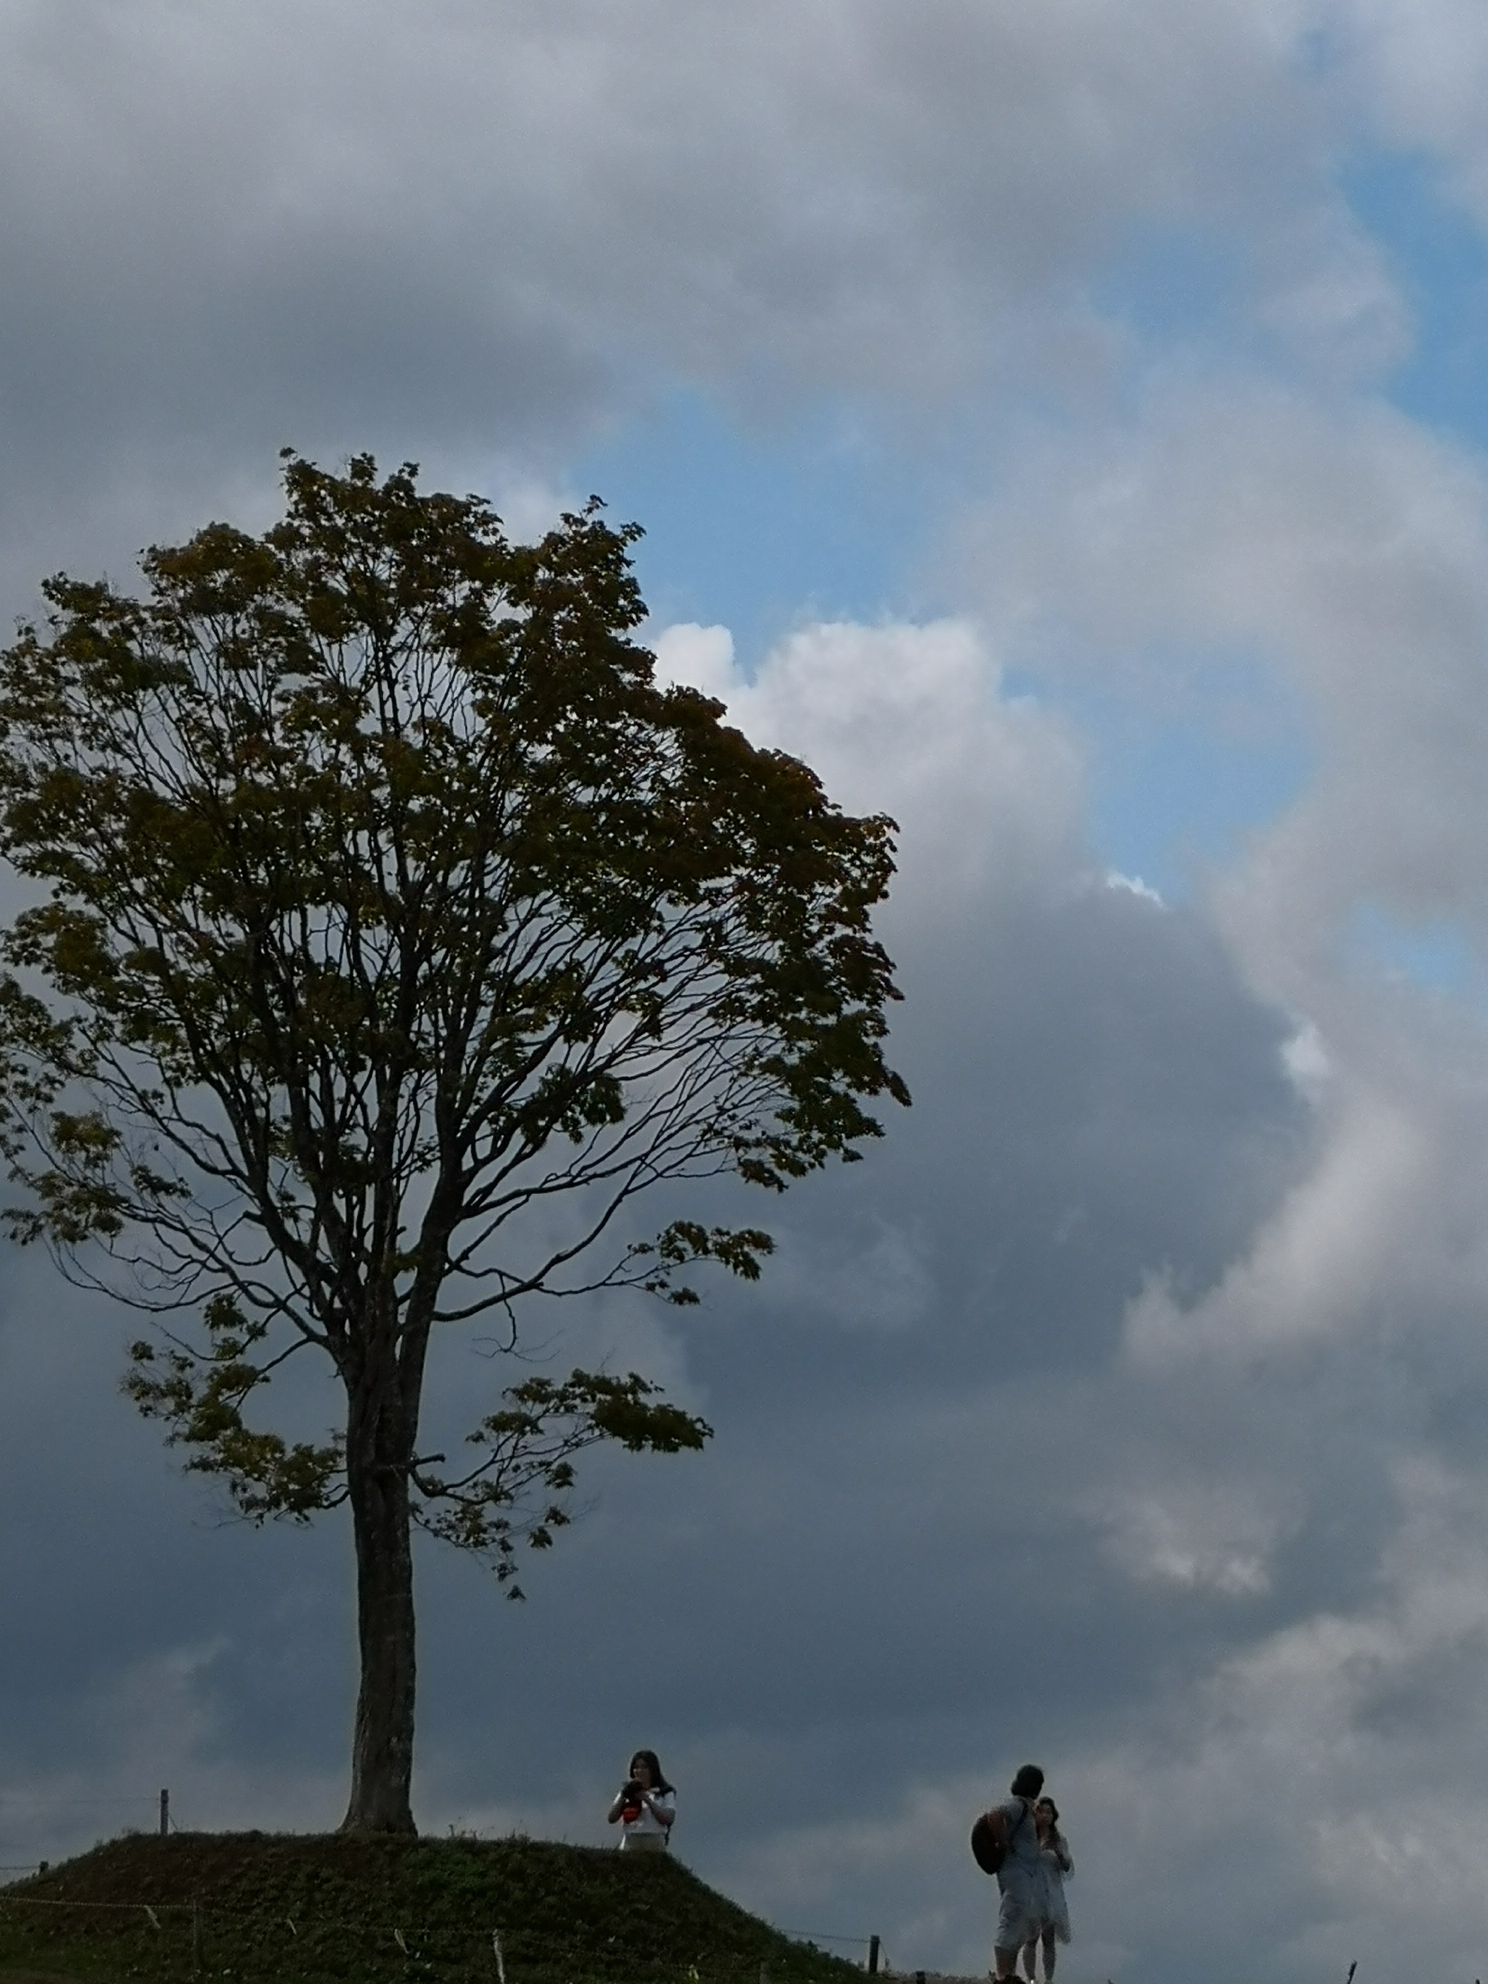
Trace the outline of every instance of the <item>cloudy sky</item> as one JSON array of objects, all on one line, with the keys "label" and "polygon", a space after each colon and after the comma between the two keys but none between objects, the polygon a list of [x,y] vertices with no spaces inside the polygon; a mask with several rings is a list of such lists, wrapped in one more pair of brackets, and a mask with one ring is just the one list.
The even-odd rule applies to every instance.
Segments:
[{"label": "cloudy sky", "polygon": [[[137,549],[221,516],[258,527],[275,515],[276,449],[419,459],[433,482],[490,493],[520,535],[593,490],[649,533],[637,556],[662,669],[720,693],[751,736],[804,754],[843,802],[902,822],[901,877],[882,924],[906,989],[893,1051],[916,1096],[868,1161],[793,1192],[767,1282],[676,1319],[615,1304],[570,1333],[664,1380],[718,1428],[706,1456],[591,1469],[584,1518],[508,1607],[468,1562],[424,1558],[420,1821],[593,1840],[630,1748],[654,1744],[681,1790],[677,1848],[703,1875],[789,1930],[882,1939],[896,1967],[984,1968],[991,1906],[964,1846],[970,1816],[1030,1756],[1047,1767],[1076,1852],[1069,1977],[1190,1984],[1483,1975],[1488,1945],[1488,602],[1488,16],[1477,0],[0,0],[0,606],[11,620],[55,568],[128,578]],[[43,1259],[0,1259],[0,1863],[27,1863],[150,1818],[163,1783],[183,1824],[330,1826],[341,1813],[352,1682],[347,1538],[230,1527],[116,1395],[127,1323],[60,1290]],[[438,1411],[499,1380],[475,1345],[447,1345]]]}]

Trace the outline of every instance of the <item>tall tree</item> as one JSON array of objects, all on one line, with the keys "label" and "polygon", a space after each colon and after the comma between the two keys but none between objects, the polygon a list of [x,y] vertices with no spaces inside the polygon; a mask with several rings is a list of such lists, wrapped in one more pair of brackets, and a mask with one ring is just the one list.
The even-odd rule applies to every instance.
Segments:
[{"label": "tall tree", "polygon": [[[655,684],[652,657],[628,637],[644,615],[627,550],[638,532],[608,527],[595,502],[532,546],[512,546],[482,500],[421,491],[412,465],[380,481],[370,456],[335,476],[287,453],[285,517],[259,539],[219,523],[144,556],[145,598],[60,576],[45,585],[50,614],[0,655],[0,852],[43,893],[0,938],[0,1121],[22,1200],[10,1213],[17,1237],[50,1241],[65,1272],[172,1320],[135,1347],[125,1389],[254,1520],[351,1506],[361,1660],[347,1828],[409,1830],[416,1669],[411,1524],[488,1555],[509,1579],[518,1543],[548,1544],[580,1449],[605,1438],[637,1451],[698,1448],[710,1431],[634,1373],[529,1377],[496,1398],[456,1464],[419,1446],[424,1380],[433,1332],[496,1313],[515,1348],[518,1306],[539,1297],[632,1286],[686,1304],[696,1262],[756,1278],[769,1234],[675,1218],[649,1237],[631,1231],[632,1200],[727,1172],[774,1193],[881,1132],[864,1099],[908,1096],[881,1052],[892,969],[869,924],[892,872],[892,821],[844,816],[800,761],[751,746],[707,697]],[[317,1443],[263,1425],[270,1379],[306,1350],[328,1358],[345,1393],[342,1423]]]}]

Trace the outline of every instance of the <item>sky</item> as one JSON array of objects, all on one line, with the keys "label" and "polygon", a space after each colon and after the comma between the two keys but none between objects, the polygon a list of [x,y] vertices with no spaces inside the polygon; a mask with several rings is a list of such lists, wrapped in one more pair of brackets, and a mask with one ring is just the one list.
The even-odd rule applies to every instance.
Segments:
[{"label": "sky", "polygon": [[[130,582],[138,550],[220,518],[262,529],[277,514],[277,451],[418,461],[431,485],[487,493],[520,538],[594,492],[647,533],[635,554],[661,673],[709,688],[751,738],[805,756],[843,806],[900,821],[900,872],[880,924],[904,989],[891,1049],[915,1096],[865,1162],[802,1184],[772,1211],[781,1249],[758,1289],[716,1287],[685,1317],[612,1299],[535,1341],[533,1355],[602,1354],[649,1373],[717,1428],[704,1456],[599,1459],[580,1479],[580,1519],[508,1606],[469,1561],[424,1552],[417,1813],[425,1830],[525,1831],[594,1843],[630,1750],[652,1745],[678,1787],[678,1854],[741,1903],[853,1955],[876,1933],[896,1969],[985,1970],[992,1900],[965,1847],[971,1818],[1027,1759],[1045,1766],[1072,1844],[1070,1983],[1279,1984],[1412,1970],[1467,1983],[1488,1961],[1488,606],[1488,14],[1473,0],[543,0],[0,0],[0,611],[13,622],[57,568]],[[42,1256],[0,1257],[0,1864],[22,1866],[151,1819],[162,1784],[182,1826],[326,1828],[341,1816],[354,1674],[348,1536],[235,1527],[117,1395],[131,1321],[64,1288]],[[476,1341],[446,1344],[430,1411],[451,1418],[505,1379]]]}]

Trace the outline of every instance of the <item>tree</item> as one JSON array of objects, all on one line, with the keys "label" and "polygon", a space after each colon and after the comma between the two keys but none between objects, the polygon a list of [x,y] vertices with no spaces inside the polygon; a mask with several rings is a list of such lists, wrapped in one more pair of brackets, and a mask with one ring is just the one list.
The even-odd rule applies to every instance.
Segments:
[{"label": "tree", "polygon": [[[751,746],[711,699],[654,682],[652,657],[628,637],[645,613],[627,554],[638,530],[609,528],[596,501],[531,546],[510,545],[485,502],[420,491],[412,464],[380,482],[370,456],[334,476],[287,451],[285,517],[259,539],[219,523],[143,557],[146,598],[60,576],[45,584],[49,615],[0,655],[0,850],[38,889],[0,941],[0,1131],[23,1200],[10,1210],[13,1235],[50,1243],[64,1272],[156,1314],[157,1336],[135,1343],[125,1390],[254,1521],[351,1506],[361,1662],[346,1828],[409,1831],[416,1667],[411,1524],[489,1557],[508,1582],[518,1545],[550,1543],[579,1452],[599,1439],[664,1453],[699,1448],[710,1431],[634,1373],[526,1377],[495,1400],[457,1463],[419,1449],[423,1386],[432,1334],[493,1313],[514,1350],[519,1304],[628,1285],[685,1304],[695,1263],[757,1278],[769,1234],[676,1217],[648,1238],[628,1231],[633,1199],[726,1173],[774,1193],[881,1132],[864,1100],[909,1097],[882,1055],[892,971],[869,920],[892,875],[892,821],[844,816],[798,760]],[[295,1439],[260,1423],[272,1378],[307,1350],[327,1357],[344,1392],[344,1418],[323,1440]]]}]

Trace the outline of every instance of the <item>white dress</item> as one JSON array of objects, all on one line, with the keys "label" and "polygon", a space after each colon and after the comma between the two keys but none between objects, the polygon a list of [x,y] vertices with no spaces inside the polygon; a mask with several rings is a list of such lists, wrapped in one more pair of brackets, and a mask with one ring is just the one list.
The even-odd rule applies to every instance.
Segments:
[{"label": "white dress", "polygon": [[1052,1929],[1058,1942],[1067,1943],[1071,1940],[1069,1916],[1063,1881],[1073,1870],[1073,1861],[1067,1844],[1061,1836],[1061,1845],[1059,1850],[1046,1845],[1040,1848],[1039,1858],[1044,1890],[1043,1916],[1045,1925]]}]

